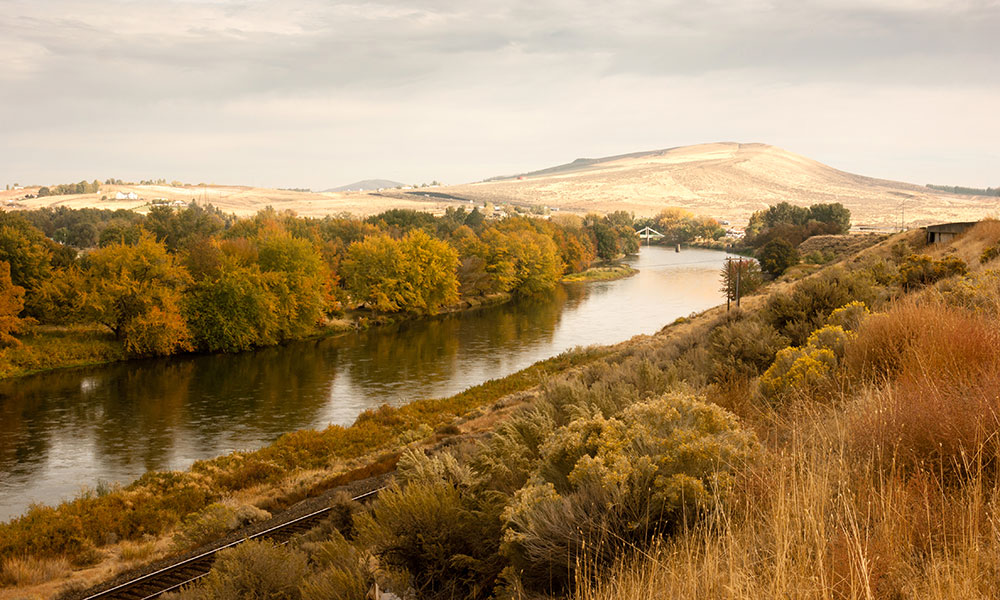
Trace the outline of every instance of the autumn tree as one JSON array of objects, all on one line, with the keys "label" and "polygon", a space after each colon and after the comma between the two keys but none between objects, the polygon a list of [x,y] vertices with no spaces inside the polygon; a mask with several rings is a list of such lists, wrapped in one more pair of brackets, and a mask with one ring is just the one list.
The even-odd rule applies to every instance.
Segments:
[{"label": "autumn tree", "polygon": [[26,322],[19,316],[24,306],[24,288],[13,284],[10,274],[10,265],[6,262],[0,260],[0,346],[14,345],[20,343],[11,335],[21,331]]},{"label": "autumn tree", "polygon": [[14,285],[25,288],[30,291],[49,275],[55,244],[46,238],[42,231],[32,225],[20,214],[0,211],[0,261],[8,262],[10,275]]},{"label": "autumn tree", "polygon": [[180,309],[182,293],[191,280],[188,273],[153,235],[144,231],[135,245],[116,243],[95,251],[87,257],[85,272],[86,309],[93,320],[108,327],[122,343],[129,354],[137,356],[164,355],[191,349],[190,334]]},{"label": "autumn tree", "polygon": [[299,336],[313,328],[323,316],[325,271],[321,257],[312,243],[308,240],[294,237],[282,228],[270,228],[265,230],[255,239],[258,255],[258,262],[261,272],[268,276],[268,282],[278,313],[278,334],[281,340]]},{"label": "autumn tree", "polygon": [[383,235],[371,236],[350,246],[342,267],[345,282],[352,296],[372,309],[385,312],[408,311],[429,314],[458,299],[458,281],[456,275],[459,254],[449,243],[433,238],[421,230],[412,230],[399,240]]},{"label": "autumn tree", "polygon": [[736,301],[745,296],[753,293],[763,285],[763,279],[760,266],[755,260],[746,258],[727,259],[721,270],[721,290],[728,301]]}]

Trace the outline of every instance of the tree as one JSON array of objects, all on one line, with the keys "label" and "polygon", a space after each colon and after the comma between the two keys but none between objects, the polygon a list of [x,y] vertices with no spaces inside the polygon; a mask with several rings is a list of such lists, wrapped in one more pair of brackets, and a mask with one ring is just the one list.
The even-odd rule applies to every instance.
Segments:
[{"label": "tree", "polygon": [[761,269],[771,277],[777,277],[784,273],[786,269],[798,263],[799,259],[798,251],[788,242],[781,238],[772,240],[763,246],[757,253],[757,257],[760,263]]},{"label": "tree", "polygon": [[308,240],[294,237],[282,228],[268,227],[252,242],[256,243],[260,270],[269,276],[270,289],[275,298],[278,315],[278,334],[280,339],[289,339],[299,336],[313,328],[323,316],[325,271],[323,262],[313,243]]},{"label": "tree", "polygon": [[810,206],[809,211],[810,215],[810,219],[831,226],[830,233],[839,234],[847,233],[850,229],[851,223],[851,212],[840,203],[829,203],[827,204],[817,204]]},{"label": "tree", "polygon": [[123,344],[128,353],[135,356],[164,355],[191,349],[190,334],[180,310],[182,292],[190,282],[190,275],[151,234],[144,231],[135,245],[116,243],[95,251],[87,257],[85,276],[87,300],[86,310],[94,320],[108,327]]},{"label": "tree", "polygon": [[12,334],[20,332],[25,324],[25,320],[19,317],[24,305],[24,298],[25,292],[24,288],[13,284],[10,274],[10,265],[6,262],[0,260],[0,346],[15,345],[20,343]]},{"label": "tree", "polygon": [[722,285],[720,289],[728,301],[736,301],[740,298],[753,293],[763,284],[761,269],[756,260],[740,258],[733,260],[727,260],[721,271]]},{"label": "tree", "polygon": [[50,274],[54,243],[46,238],[44,234],[30,223],[20,214],[0,211],[0,260],[9,263],[10,275],[14,285],[24,287],[29,292]]},{"label": "tree", "polygon": [[459,254],[449,243],[432,238],[422,230],[412,230],[399,241],[384,235],[371,236],[351,245],[342,266],[345,281],[352,296],[372,309],[384,312],[408,311],[429,314],[436,312],[442,306],[458,300],[458,280],[456,274]]}]

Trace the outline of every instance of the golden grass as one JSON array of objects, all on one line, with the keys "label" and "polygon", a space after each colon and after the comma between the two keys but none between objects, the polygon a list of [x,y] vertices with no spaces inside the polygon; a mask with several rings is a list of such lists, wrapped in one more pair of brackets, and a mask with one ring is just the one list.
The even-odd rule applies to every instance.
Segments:
[{"label": "golden grass", "polygon": [[740,496],[727,507],[717,507],[704,524],[622,559],[611,571],[582,585],[575,593],[575,600],[604,600],[670,598],[754,600],[765,598],[788,598],[816,600],[934,598],[994,598],[1000,582],[1000,532],[996,520],[1000,490],[996,481],[978,472],[958,486],[943,486],[932,472],[905,476],[872,460],[859,460],[847,450],[851,440],[847,421],[848,409],[831,411],[819,408],[783,425],[792,433],[787,443],[769,447],[757,465],[746,474]]},{"label": "golden grass", "polygon": [[5,585],[19,586],[36,585],[64,577],[70,573],[71,567],[68,561],[62,558],[48,559],[11,557],[4,559],[0,566],[0,581]]},{"label": "golden grass", "polygon": [[0,379],[20,376],[56,368],[90,365],[122,360],[126,357],[120,343],[104,327],[93,325],[78,325],[76,326],[36,326],[22,339],[20,344],[0,349]]},{"label": "golden grass", "polygon": [[626,278],[631,276],[639,271],[626,264],[622,264],[608,267],[594,267],[582,272],[568,274],[562,278],[562,282],[569,283],[599,281],[608,281]]}]

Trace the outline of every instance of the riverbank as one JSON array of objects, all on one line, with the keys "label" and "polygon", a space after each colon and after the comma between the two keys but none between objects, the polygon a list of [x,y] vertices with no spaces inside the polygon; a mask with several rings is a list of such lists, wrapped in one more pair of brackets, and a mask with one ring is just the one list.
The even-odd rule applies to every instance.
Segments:
[{"label": "riverbank", "polygon": [[[107,328],[96,324],[82,324],[73,326],[34,325],[19,339],[20,343],[0,349],[0,380],[13,379],[61,369],[88,367],[146,358],[129,355],[120,341],[115,338]],[[348,311],[343,317],[330,319],[310,332],[298,338],[286,340],[276,345],[292,342],[324,339],[374,327],[391,325],[507,303],[514,297],[510,294],[490,294],[483,296],[465,298],[433,315],[418,315],[410,313],[380,313],[362,310]],[[172,356],[182,357],[200,353],[179,353]]]}]

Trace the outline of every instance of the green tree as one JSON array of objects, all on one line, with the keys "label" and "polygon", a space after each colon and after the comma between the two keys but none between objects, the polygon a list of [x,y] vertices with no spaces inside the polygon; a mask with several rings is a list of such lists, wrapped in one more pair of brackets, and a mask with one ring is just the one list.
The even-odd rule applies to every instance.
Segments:
[{"label": "green tree", "polygon": [[196,279],[183,298],[183,310],[197,347],[210,352],[236,352],[279,342],[278,299],[272,292],[274,275],[265,275],[253,258],[241,253],[241,245],[211,240],[192,248],[188,256],[189,269]]},{"label": "green tree", "polygon": [[763,284],[761,269],[756,260],[740,258],[735,260],[727,260],[721,271],[722,286],[721,290],[728,301],[737,301],[737,285],[740,298],[753,293]]},{"label": "green tree", "polygon": [[830,233],[839,234],[847,233],[850,229],[851,223],[851,212],[840,203],[830,203],[826,204],[816,204],[809,207],[809,219],[831,226]]},{"label": "green tree", "polygon": [[798,263],[799,259],[798,253],[794,246],[785,240],[780,238],[772,240],[763,246],[757,253],[757,257],[760,263],[761,269],[771,277],[776,277],[781,275],[788,268]]}]

